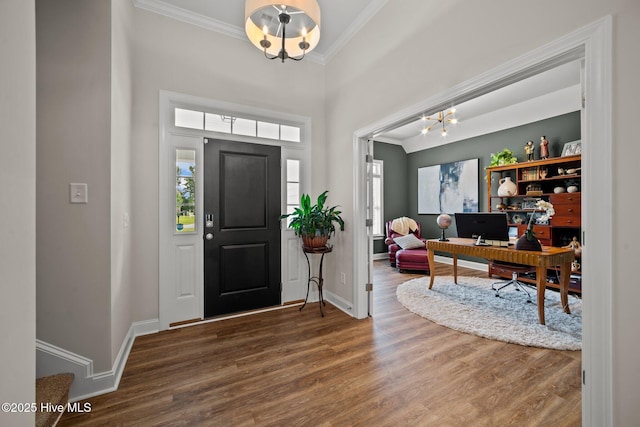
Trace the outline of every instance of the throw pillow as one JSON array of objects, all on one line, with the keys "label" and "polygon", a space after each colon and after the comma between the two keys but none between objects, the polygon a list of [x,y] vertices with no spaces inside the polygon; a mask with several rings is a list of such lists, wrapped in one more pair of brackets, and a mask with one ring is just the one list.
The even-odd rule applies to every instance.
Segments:
[{"label": "throw pillow", "polygon": [[410,249],[425,248],[426,246],[425,242],[416,237],[414,234],[408,234],[403,236],[395,237],[394,240],[402,249]]}]

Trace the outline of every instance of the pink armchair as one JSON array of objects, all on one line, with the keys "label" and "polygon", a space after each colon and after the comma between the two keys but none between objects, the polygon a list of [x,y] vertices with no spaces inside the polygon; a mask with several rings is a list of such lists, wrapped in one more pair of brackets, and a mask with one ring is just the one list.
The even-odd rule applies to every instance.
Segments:
[{"label": "pink armchair", "polygon": [[[401,249],[399,245],[394,242],[394,238],[403,235],[397,233],[391,229],[391,225],[393,220],[386,221],[386,236],[385,243],[388,247],[389,262],[392,267],[396,267],[396,252]],[[417,224],[417,229],[412,232],[417,238],[421,238],[421,232],[420,223],[416,222]]]}]

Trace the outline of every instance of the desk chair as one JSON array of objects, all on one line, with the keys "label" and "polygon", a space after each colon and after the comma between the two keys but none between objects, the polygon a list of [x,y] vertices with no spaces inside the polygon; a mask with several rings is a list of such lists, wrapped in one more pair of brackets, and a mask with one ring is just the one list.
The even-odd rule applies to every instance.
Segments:
[{"label": "desk chair", "polygon": [[[520,274],[530,273],[536,271],[536,267],[498,261],[490,261],[489,268],[490,275],[496,274],[497,275],[503,275],[511,273],[512,279],[506,282],[502,281],[493,283],[492,288],[495,292],[495,297],[500,297],[500,291],[509,286],[513,285],[517,291],[524,291],[527,295],[527,303],[533,303],[530,293],[527,291],[527,287],[533,288],[532,286],[519,281],[517,276]],[[500,285],[497,289],[496,285]]]}]

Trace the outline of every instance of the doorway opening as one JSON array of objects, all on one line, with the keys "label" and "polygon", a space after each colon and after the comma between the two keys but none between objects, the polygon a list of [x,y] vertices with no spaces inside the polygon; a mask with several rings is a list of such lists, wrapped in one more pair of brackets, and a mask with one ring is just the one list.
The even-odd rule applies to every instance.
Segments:
[{"label": "doorway opening", "polygon": [[[612,121],[611,117],[612,99],[612,20],[609,16],[540,48],[402,111],[382,119],[354,133],[354,168],[356,178],[354,192],[354,285],[354,312],[356,317],[363,318],[368,315],[368,290],[361,284],[366,282],[372,254],[368,251],[370,237],[366,225],[367,213],[366,196],[367,168],[363,161],[367,153],[367,141],[381,132],[404,124],[425,111],[438,111],[477,97],[570,61],[584,59],[582,137],[582,184],[584,188],[582,205],[583,275],[583,348],[582,355],[583,377],[590,379],[583,382],[582,404],[583,418],[586,425],[608,425],[612,407],[612,340],[610,331],[612,326],[612,236],[610,223],[596,222],[598,218],[611,218]],[[596,260],[596,252],[608,255],[608,259]]]}]

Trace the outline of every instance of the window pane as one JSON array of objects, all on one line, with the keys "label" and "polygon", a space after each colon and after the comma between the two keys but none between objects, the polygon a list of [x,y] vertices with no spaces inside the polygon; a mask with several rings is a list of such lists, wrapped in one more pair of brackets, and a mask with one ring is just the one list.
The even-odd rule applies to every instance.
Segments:
[{"label": "window pane", "polygon": [[230,116],[225,116],[217,114],[210,114],[208,112],[205,116],[205,130],[226,133],[231,134],[231,123],[234,118]]},{"label": "window pane", "polygon": [[372,170],[373,174],[372,181],[372,203],[373,229],[372,227],[373,234],[379,236],[384,234],[384,226],[383,222],[384,212],[384,183],[384,163],[380,160],[375,160],[372,164]]},{"label": "window pane", "polygon": [[378,177],[374,177],[372,182],[373,186],[373,226],[374,234],[381,234],[382,229],[381,208],[381,196],[382,192],[381,185],[381,179]]},{"label": "window pane", "polygon": [[256,136],[256,121],[247,119],[240,118],[236,118],[235,122],[233,123],[232,132],[233,134],[249,136]]},{"label": "window pane", "polygon": [[290,205],[296,205],[296,207],[299,203],[300,198],[299,189],[299,183],[287,183],[287,204]]},{"label": "window pane", "polygon": [[300,128],[291,126],[281,125],[281,134],[280,139],[285,141],[300,142]]},{"label": "window pane", "polygon": [[286,163],[287,167],[287,182],[300,182],[299,173],[299,168],[300,162],[299,160],[287,159]]},{"label": "window pane", "polygon": [[280,136],[279,131],[280,125],[273,123],[264,122],[258,121],[257,126],[258,124],[258,137],[273,139],[278,140]]},{"label": "window pane", "polygon": [[[297,209],[298,205],[287,205],[287,212],[285,213],[289,214],[294,213],[296,207]],[[291,219],[288,220],[291,221]]]},{"label": "window pane", "polygon": [[203,129],[204,119],[204,113],[197,111],[175,108],[175,126],[196,129]]},{"label": "window pane", "polygon": [[195,185],[195,169],[196,165],[195,160],[196,150],[186,150],[176,149],[176,203],[175,207],[176,223],[176,232],[182,233],[187,232],[195,232],[195,194],[196,190]]}]

